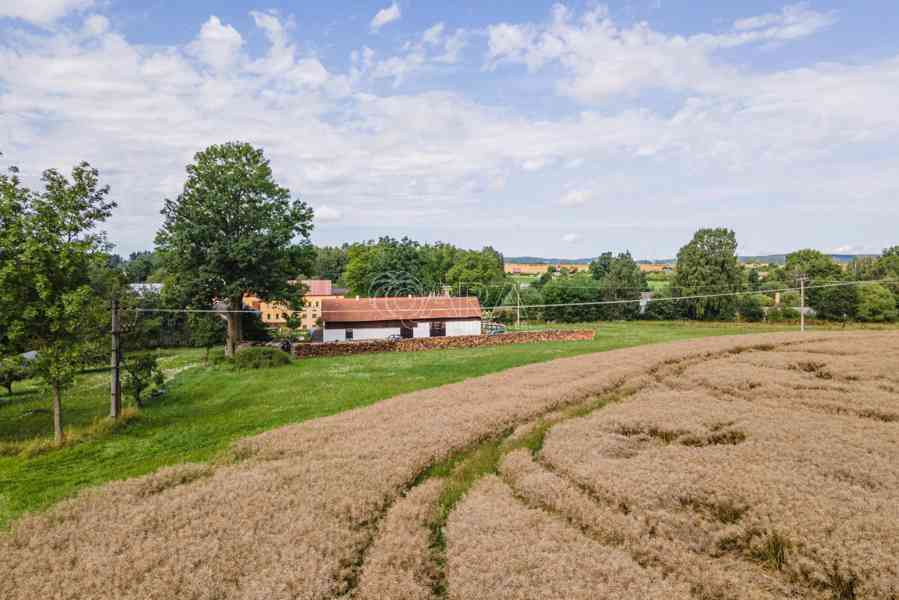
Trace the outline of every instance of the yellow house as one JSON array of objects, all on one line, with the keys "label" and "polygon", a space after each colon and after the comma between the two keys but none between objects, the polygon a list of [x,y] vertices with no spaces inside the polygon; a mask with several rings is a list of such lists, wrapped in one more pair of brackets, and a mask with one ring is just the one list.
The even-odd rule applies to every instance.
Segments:
[{"label": "yellow house", "polygon": [[271,303],[263,301],[255,295],[249,294],[245,295],[243,301],[246,307],[260,312],[261,319],[268,327],[281,327],[286,326],[288,316],[300,317],[300,327],[308,330],[318,325],[322,314],[322,301],[326,299],[333,299],[342,297],[335,293],[330,280],[304,280],[300,283],[305,284],[307,291],[304,296],[304,308],[299,311],[294,311],[284,304],[276,302]]}]

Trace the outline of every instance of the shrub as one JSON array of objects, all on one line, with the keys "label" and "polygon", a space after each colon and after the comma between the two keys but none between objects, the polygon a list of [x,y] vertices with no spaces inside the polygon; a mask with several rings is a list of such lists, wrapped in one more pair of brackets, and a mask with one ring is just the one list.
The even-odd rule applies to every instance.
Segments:
[{"label": "shrub", "polygon": [[897,317],[896,299],[891,291],[881,284],[859,286],[858,293],[857,318],[862,321],[877,322],[895,321]]},{"label": "shrub", "polygon": [[158,364],[157,354],[148,353],[134,355],[125,361],[124,391],[130,396],[137,407],[142,407],[142,394],[152,386],[161,387],[164,382],[164,375]]},{"label": "shrub", "polygon": [[858,291],[855,287],[846,285],[820,289],[814,298],[815,302],[811,306],[815,309],[817,316],[823,319],[837,321],[851,320],[855,318],[858,301]]},{"label": "shrub", "polygon": [[763,320],[765,315],[762,305],[762,301],[755,295],[740,296],[738,307],[739,315],[743,321],[752,322],[759,322]]},{"label": "shrub", "polygon": [[776,306],[769,309],[766,315],[768,322],[774,322],[791,321],[799,319],[800,315],[798,310],[781,305],[782,306]]},{"label": "shrub", "polygon": [[8,394],[12,395],[12,387],[13,383],[27,379],[31,376],[31,369],[29,363],[19,356],[11,356],[0,359],[0,385],[6,388]]},{"label": "shrub", "polygon": [[249,347],[237,352],[233,361],[236,368],[241,369],[253,369],[268,368],[286,365],[291,362],[291,358],[289,354],[279,349],[270,347]]}]

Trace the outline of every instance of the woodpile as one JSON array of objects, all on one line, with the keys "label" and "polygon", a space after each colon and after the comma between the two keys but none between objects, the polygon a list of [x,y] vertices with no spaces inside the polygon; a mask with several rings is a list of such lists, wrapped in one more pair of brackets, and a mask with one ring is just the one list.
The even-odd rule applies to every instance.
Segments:
[{"label": "woodpile", "polygon": [[593,340],[595,334],[595,330],[546,330],[544,331],[515,332],[493,335],[483,335],[406,339],[397,341],[381,340],[364,340],[349,342],[309,343],[298,344],[294,346],[294,352],[297,357],[337,356],[375,352],[414,352],[427,350],[453,348],[471,348],[476,347],[540,342]]}]

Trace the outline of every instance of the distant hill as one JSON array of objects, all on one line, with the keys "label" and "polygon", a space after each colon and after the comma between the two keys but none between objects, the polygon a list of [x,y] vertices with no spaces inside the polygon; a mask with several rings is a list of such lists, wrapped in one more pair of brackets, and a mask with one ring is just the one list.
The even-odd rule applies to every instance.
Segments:
[{"label": "distant hill", "polygon": [[[564,259],[527,256],[505,257],[505,262],[511,264],[588,264],[595,258]],[[769,254],[771,255],[739,256],[738,260],[742,263],[764,263],[784,265],[787,254]],[[857,258],[879,256],[875,254],[828,254],[835,261],[841,263],[848,263]],[[672,264],[677,261],[673,257],[663,259],[642,259],[635,262],[642,264]]]}]

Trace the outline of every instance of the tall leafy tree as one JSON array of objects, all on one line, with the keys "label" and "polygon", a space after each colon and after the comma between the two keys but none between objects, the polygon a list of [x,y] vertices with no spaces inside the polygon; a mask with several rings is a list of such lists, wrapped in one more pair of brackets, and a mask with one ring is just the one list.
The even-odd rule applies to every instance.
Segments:
[{"label": "tall leafy tree", "polygon": [[504,260],[501,254],[489,246],[480,251],[463,251],[458,257],[454,265],[446,272],[445,281],[456,289],[461,289],[464,295],[477,295],[484,306],[494,306],[499,304],[507,292],[505,288],[506,278],[504,270]]},{"label": "tall leafy tree", "polygon": [[[676,270],[673,282],[676,295],[689,296],[719,292],[739,291],[742,281],[741,272],[736,253],[737,245],[735,233],[731,230],[724,228],[705,228],[697,231],[690,242],[678,251]],[[731,320],[735,318],[737,307],[735,297],[721,297],[696,299],[684,301],[687,315],[691,318],[703,320]]]},{"label": "tall leafy tree", "polygon": [[897,320],[897,304],[895,296],[886,286],[879,284],[871,284],[858,287],[857,318],[862,321],[875,322],[888,322]]},{"label": "tall leafy tree", "polygon": [[4,225],[0,245],[0,308],[4,331],[1,337],[10,348],[36,350],[35,373],[52,389],[54,434],[59,443],[63,438],[62,393],[86,361],[97,355],[99,342],[108,330],[106,302],[98,301],[98,282],[103,280],[104,291],[108,291],[106,274],[109,269],[104,235],[96,230],[96,226],[110,216],[115,203],[107,200],[108,187],[100,186],[98,172],[85,162],[72,169],[71,179],[52,169],[43,173],[44,192],[34,193],[21,187],[15,175],[0,179],[0,216]]},{"label": "tall leafy tree", "polygon": [[125,274],[128,283],[143,283],[148,281],[161,269],[161,257],[156,251],[142,251],[129,254],[128,260],[123,262],[122,269]]},{"label": "tall leafy tree", "polygon": [[[196,154],[194,162],[187,167],[188,176],[181,194],[176,199],[167,199],[162,212],[164,223],[155,240],[170,278],[198,305],[209,306],[222,301],[229,310],[241,310],[243,294],[251,292],[266,301],[283,301],[296,310],[300,308],[302,289],[289,283],[310,266],[311,246],[308,239],[312,228],[313,212],[303,201],[291,198],[289,190],[276,183],[269,163],[262,151],[246,143],[231,142],[220,145],[214,145]],[[232,355],[243,335],[239,314],[229,312],[226,354]]]},{"label": "tall leafy tree", "polygon": [[842,268],[830,257],[817,250],[811,249],[803,249],[787,255],[784,268],[781,274],[784,285],[795,286],[799,277],[803,275],[808,278],[811,288],[806,291],[806,299],[807,305],[820,312],[822,305],[823,291],[828,288],[818,288],[813,286],[841,280],[844,275]]},{"label": "tall leafy tree", "polygon": [[594,279],[601,280],[608,274],[613,258],[613,252],[604,252],[590,263],[589,268],[590,272]]},{"label": "tall leafy tree", "polygon": [[349,258],[344,275],[344,280],[352,294],[365,297],[374,296],[386,296],[419,295],[433,291],[433,283],[428,280],[424,253],[421,244],[406,237],[399,240],[389,237],[383,237],[378,240],[351,246],[348,251]]},{"label": "tall leafy tree", "polygon": [[[624,252],[609,260],[599,284],[603,301],[638,300],[642,292],[650,290],[645,277],[629,252]],[[622,320],[636,318],[641,310],[638,302],[627,302],[629,303],[600,305],[599,311],[601,318],[611,320]]]},{"label": "tall leafy tree", "polygon": [[334,247],[328,246],[315,248],[315,256],[310,275],[315,278],[326,279],[336,282],[340,281],[348,261],[347,246],[346,245],[339,247]]}]

